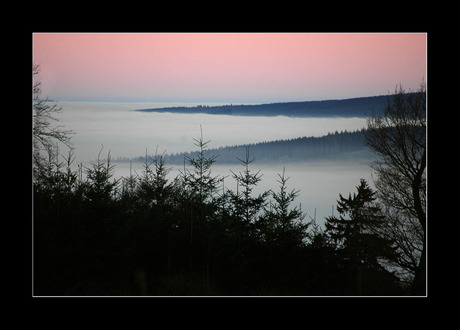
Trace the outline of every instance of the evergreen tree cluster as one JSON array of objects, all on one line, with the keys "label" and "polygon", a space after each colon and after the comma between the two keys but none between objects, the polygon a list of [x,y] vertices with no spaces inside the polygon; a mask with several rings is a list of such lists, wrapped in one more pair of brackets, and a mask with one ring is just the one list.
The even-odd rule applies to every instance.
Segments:
[{"label": "evergreen tree cluster", "polygon": [[240,160],[242,171],[230,173],[237,182],[236,192],[225,187],[225,177],[212,176],[212,166],[217,158],[206,153],[209,141],[204,141],[202,136],[195,141],[199,151],[195,156],[184,158],[184,170],[171,181],[166,178],[169,171],[161,154],[146,158],[142,174],[118,179],[113,179],[114,169],[109,154],[106,162],[98,161],[85,168],[71,170],[72,152],[62,161],[56,153],[34,170],[33,201],[34,212],[33,219],[34,295],[42,296],[197,295],[399,295],[404,293],[402,285],[395,273],[384,267],[383,261],[398,257],[391,241],[378,236],[378,228],[383,220],[372,190],[363,179],[357,189],[357,193],[347,198],[340,196],[338,209],[340,216],[327,218],[325,231],[314,222],[307,223],[303,211],[291,205],[300,192],[288,189],[284,169],[278,180],[279,188],[256,195],[253,191],[263,175],[252,170],[249,148]]},{"label": "evergreen tree cluster", "polygon": [[[288,189],[284,168],[278,179],[279,188],[255,195],[254,190],[263,175],[252,170],[254,155],[264,161],[271,160],[256,152],[250,155],[248,146],[233,147],[237,152],[233,155],[243,166],[242,172],[230,172],[237,183],[236,192],[225,187],[225,177],[211,175],[217,157],[202,136],[194,141],[200,151],[182,156],[184,170],[170,182],[164,155],[146,156],[142,173],[115,180],[109,152],[106,162],[98,161],[72,170],[73,150],[63,160],[57,149],[58,141],[71,149],[69,135],[73,133],[51,125],[60,109],[40,97],[40,82],[34,79],[33,88],[32,172],[33,178],[33,295],[38,296],[234,295],[396,295],[406,294],[424,295],[426,290],[426,91],[423,83],[417,93],[406,94],[401,85],[390,98],[382,115],[374,114],[368,121],[368,130],[362,132],[369,148],[380,157],[373,167],[377,171],[376,191],[372,190],[364,179],[360,181],[355,193],[339,197],[336,216],[327,217],[324,229],[316,224],[316,217],[307,223],[302,209],[290,206],[300,192]],[[341,155],[362,144],[363,135],[359,132],[330,134],[316,141],[313,137],[279,142],[279,151],[290,144],[291,159],[305,156],[316,147],[327,156]],[[285,157],[272,148],[277,160],[285,161]],[[336,102],[316,103],[308,105],[331,106]],[[33,65],[33,78],[39,73],[39,66]],[[344,100],[351,106],[364,100]],[[265,145],[260,143],[252,148],[261,151]]]},{"label": "evergreen tree cluster", "polygon": [[[363,134],[364,130],[359,130],[351,132],[345,130],[341,132],[335,132],[319,137],[303,137],[284,140],[268,141],[244,145],[228,146],[205,150],[205,154],[209,157],[215,154],[219,154],[218,163],[235,164],[239,163],[238,157],[245,152],[246,148],[250,147],[252,156],[256,158],[259,162],[269,163],[273,162],[287,162],[325,160],[337,160],[362,159],[369,160],[374,158],[366,144],[365,138]],[[199,151],[171,154],[165,154],[163,158],[166,164],[182,164],[184,157],[194,158],[198,156]],[[137,161],[142,161],[144,157],[138,157],[133,159]],[[128,159],[120,159],[121,162]]]}]

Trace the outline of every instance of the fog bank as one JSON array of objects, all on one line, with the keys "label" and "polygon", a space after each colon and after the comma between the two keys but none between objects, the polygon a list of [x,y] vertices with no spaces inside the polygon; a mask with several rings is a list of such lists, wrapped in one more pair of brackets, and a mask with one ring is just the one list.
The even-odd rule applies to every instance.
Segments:
[{"label": "fog bank", "polygon": [[124,157],[130,158],[144,155],[147,147],[149,153],[154,153],[157,147],[160,152],[174,153],[197,150],[193,139],[200,137],[200,125],[202,125],[204,140],[211,140],[209,147],[214,148],[225,146],[295,138],[306,136],[322,136],[330,132],[346,130],[351,131],[363,128],[365,124],[365,118],[292,118],[283,116],[271,117],[247,117],[224,115],[153,113],[145,113],[130,110],[146,107],[163,106],[165,105],[139,102],[79,102],[61,101],[57,104],[63,108],[62,113],[58,115],[59,124],[77,133],[71,137],[76,150],[75,155],[79,161],[87,161],[96,159],[102,144],[105,148],[101,155],[106,155],[109,149],[113,158]]}]

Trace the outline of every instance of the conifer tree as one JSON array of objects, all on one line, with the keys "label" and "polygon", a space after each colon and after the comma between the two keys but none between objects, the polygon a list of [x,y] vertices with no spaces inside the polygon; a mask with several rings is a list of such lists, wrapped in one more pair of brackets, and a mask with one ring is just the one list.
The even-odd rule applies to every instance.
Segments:
[{"label": "conifer tree", "polygon": [[121,201],[132,204],[136,201],[137,197],[136,194],[139,182],[139,179],[137,175],[133,175],[132,170],[132,162],[130,159],[130,173],[128,177],[123,177],[120,179],[121,183]]},{"label": "conifer tree", "polygon": [[203,138],[202,128],[200,124],[200,130],[201,134],[199,139],[194,139],[196,145],[199,149],[197,158],[185,157],[189,164],[194,169],[191,171],[184,169],[184,177],[187,185],[193,197],[198,199],[199,203],[209,202],[213,195],[218,189],[219,177],[211,175],[211,168],[218,156],[212,155],[208,157],[206,154],[206,150],[211,140],[205,142]]},{"label": "conifer tree", "polygon": [[143,169],[142,174],[139,179],[138,190],[139,199],[145,206],[150,207],[154,205],[163,205],[169,197],[172,186],[168,181],[166,177],[171,170],[171,168],[167,168],[163,159],[164,153],[160,155],[156,152],[154,157],[150,157],[151,162],[148,159],[147,151],[146,149],[145,161],[143,165]]},{"label": "conifer tree", "polygon": [[101,162],[100,157],[103,147],[103,145],[97,157],[97,163],[91,163],[92,167],[86,169],[87,180],[85,184],[84,196],[88,203],[92,203],[93,208],[103,207],[109,204],[113,201],[117,192],[118,180],[111,180],[114,174],[115,165],[111,164],[110,150],[107,157],[107,163]]},{"label": "conifer tree", "polygon": [[372,267],[379,267],[379,258],[395,258],[396,256],[392,241],[386,238],[381,237],[375,234],[377,228],[383,225],[384,220],[380,209],[374,201],[376,192],[372,190],[364,179],[360,179],[360,184],[357,188],[357,193],[351,194],[346,198],[339,194],[340,198],[338,202],[337,210],[340,215],[339,217],[333,216],[327,217],[325,225],[326,233],[344,258],[352,263],[364,263]]},{"label": "conifer tree", "polygon": [[357,193],[351,194],[346,198],[339,194],[337,210],[340,215],[339,217],[331,216],[326,218],[326,233],[331,241],[335,245],[339,263],[346,272],[346,294],[361,295],[363,291],[367,293],[374,292],[378,294],[382,292],[390,294],[399,288],[399,282],[395,275],[383,267],[384,260],[392,260],[397,258],[396,248],[391,240],[376,234],[378,228],[382,226],[385,220],[380,209],[375,202],[375,192],[370,188],[365,180],[361,178],[360,183],[357,187]]},{"label": "conifer tree", "polygon": [[266,203],[266,198],[269,194],[268,191],[262,193],[255,197],[252,196],[253,189],[261,180],[260,170],[255,173],[251,173],[249,166],[256,158],[250,159],[250,151],[249,147],[246,147],[246,155],[245,159],[238,159],[244,167],[244,171],[237,174],[231,171],[232,174],[237,183],[237,192],[229,191],[231,200],[233,205],[233,210],[237,223],[237,235],[240,241],[242,235],[251,235],[253,231],[253,226],[259,214],[263,209]]},{"label": "conifer tree", "polygon": [[306,215],[301,211],[299,207],[290,208],[291,204],[300,193],[293,188],[289,193],[287,190],[287,182],[289,177],[285,178],[285,168],[283,167],[282,175],[278,173],[279,179],[276,181],[280,184],[279,188],[279,192],[275,192],[271,191],[271,195],[276,203],[270,205],[270,207],[265,216],[269,223],[269,229],[274,232],[272,235],[279,245],[285,246],[298,247],[303,244],[303,240],[306,236],[306,230],[309,224],[303,224],[302,221]]},{"label": "conifer tree", "polygon": [[212,230],[214,223],[217,207],[214,201],[214,196],[217,192],[219,188],[219,177],[212,175],[211,169],[216,160],[217,156],[215,155],[208,156],[206,152],[208,145],[211,141],[204,141],[202,129],[200,124],[200,139],[194,139],[195,143],[199,150],[196,158],[192,157],[185,157],[185,159],[192,168],[191,170],[187,169],[184,162],[184,170],[181,174],[184,183],[183,196],[183,209],[185,218],[189,220],[189,267],[192,272],[195,271],[201,267],[205,278],[205,285],[209,287],[211,262],[211,252],[214,239]]}]

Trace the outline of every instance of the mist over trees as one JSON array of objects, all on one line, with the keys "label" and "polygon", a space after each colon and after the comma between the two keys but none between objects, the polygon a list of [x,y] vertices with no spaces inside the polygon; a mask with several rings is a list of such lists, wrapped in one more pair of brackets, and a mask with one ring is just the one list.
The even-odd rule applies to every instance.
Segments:
[{"label": "mist over trees", "polygon": [[[375,156],[367,146],[363,130],[350,132],[346,131],[330,133],[324,136],[318,137],[303,137],[286,140],[269,141],[244,145],[228,146],[203,150],[208,157],[218,155],[215,161],[219,164],[238,164],[241,156],[249,146],[251,150],[251,155],[259,162],[267,163],[286,162],[297,162],[323,160],[342,160],[359,159],[371,161],[375,159]],[[166,164],[183,164],[184,157],[197,157],[200,151],[199,151],[172,154],[164,154],[163,158]],[[129,161],[142,162],[143,156],[129,159],[118,158],[117,161]]]},{"label": "mist over trees", "polygon": [[224,178],[211,176],[212,159],[200,158],[188,160],[184,172],[171,182],[166,180],[167,169],[160,154],[148,157],[141,175],[113,180],[114,168],[108,156],[106,162],[97,162],[85,169],[87,179],[79,180],[77,171],[69,170],[70,157],[66,163],[53,165],[47,178],[41,177],[34,186],[34,295],[305,295],[404,294],[403,287],[396,276],[383,268],[379,270],[383,282],[358,291],[350,285],[348,277],[341,276],[350,272],[344,262],[341,245],[335,243],[335,236],[304,221],[306,215],[292,204],[299,192],[288,188],[288,178],[284,172],[279,174],[278,188],[254,196],[252,189],[260,179],[261,173],[251,170],[250,153],[248,149],[248,158],[242,159],[243,171],[232,174],[238,179],[237,191],[223,188]]},{"label": "mist over trees", "polygon": [[[41,148],[41,157],[33,158],[33,293],[37,296],[228,295],[294,295],[317,296],[354,295],[394,295],[423,294],[415,290],[420,277],[421,256],[417,249],[424,250],[424,231],[413,231],[411,226],[421,226],[414,193],[419,187],[420,205],[425,205],[423,192],[425,176],[408,186],[406,181],[401,182],[401,189],[391,194],[384,188],[385,178],[379,173],[380,184],[373,191],[364,179],[357,183],[356,189],[346,197],[338,195],[338,216],[327,217],[325,229],[316,225],[316,219],[307,220],[306,214],[292,204],[300,193],[283,168],[271,190],[256,194],[253,189],[263,180],[263,174],[254,165],[253,147],[247,146],[236,155],[241,171],[230,171],[228,176],[215,176],[212,171],[218,155],[208,153],[210,144],[201,133],[194,143],[199,152],[182,157],[183,169],[173,180],[166,179],[169,171],[164,154],[144,155],[142,173],[116,179],[110,153],[101,162],[102,147],[96,162],[75,169],[71,166],[74,160],[72,148],[65,157],[57,154],[55,148]],[[423,144],[418,128],[412,130],[417,140],[405,143],[411,155],[420,155],[415,142]],[[383,162],[376,165],[395,176],[401,168],[392,168],[390,163]],[[422,160],[418,157],[411,162],[417,173],[424,170]],[[231,189],[224,184],[229,175],[236,179],[237,185]],[[395,199],[406,201],[404,205],[395,204]],[[408,244],[415,242],[421,246],[415,249]],[[409,192],[406,199],[396,193]],[[386,129],[369,125],[371,129]]]}]

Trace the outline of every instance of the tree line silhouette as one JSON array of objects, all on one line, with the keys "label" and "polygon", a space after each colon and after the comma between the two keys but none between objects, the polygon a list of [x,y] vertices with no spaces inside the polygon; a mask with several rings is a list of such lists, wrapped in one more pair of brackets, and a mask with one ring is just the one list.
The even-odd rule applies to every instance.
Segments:
[{"label": "tree line silhouette", "polygon": [[368,115],[370,109],[381,110],[385,107],[389,96],[382,95],[380,96],[362,97],[356,98],[337,100],[307,101],[295,102],[283,102],[264,104],[244,104],[216,105],[214,106],[200,105],[189,107],[182,106],[148,109],[140,109],[135,111],[148,112],[155,112],[184,113],[188,114],[201,113],[216,115],[260,116],[278,116],[301,117],[363,117]]},{"label": "tree line silhouette", "polygon": [[261,179],[261,173],[252,171],[249,147],[240,161],[244,169],[239,173],[230,172],[238,183],[236,191],[225,188],[225,178],[212,176],[211,169],[217,157],[204,155],[208,144],[201,137],[195,141],[200,151],[196,158],[186,158],[187,165],[173,181],[167,181],[168,170],[161,155],[146,156],[142,174],[115,180],[109,154],[106,162],[98,161],[85,169],[85,179],[78,170],[71,170],[72,154],[60,162],[57,153],[38,171],[34,185],[34,291],[36,295],[292,295],[398,295],[404,293],[404,285],[396,275],[378,262],[379,258],[395,259],[396,253],[388,240],[375,238],[370,227],[378,225],[383,219],[378,207],[374,202],[374,193],[363,179],[357,189],[357,193],[347,199],[340,197],[338,210],[341,218],[329,217],[324,231],[314,221],[307,223],[303,211],[291,205],[300,192],[288,189],[286,173],[279,174],[278,188],[254,196],[253,189]]},{"label": "tree line silhouette", "polygon": [[[364,133],[365,129],[361,129],[363,130],[334,132],[320,137],[303,137],[284,140],[268,141],[244,145],[228,146],[216,148],[211,148],[204,151],[207,156],[218,155],[217,163],[234,164],[239,163],[238,157],[245,153],[246,148],[250,147],[252,157],[256,158],[258,162],[288,162],[322,160],[343,160],[356,159],[371,160],[375,158],[366,144]],[[192,158],[197,157],[199,151],[172,154],[164,154],[163,158],[166,164],[183,164],[185,157]],[[128,161],[133,160],[141,163],[145,157],[140,156],[131,159],[125,158],[120,158],[116,161]]]},{"label": "tree line silhouette", "polygon": [[426,284],[426,109],[424,86],[418,93],[406,94],[401,86],[382,113],[369,118],[365,137],[369,147],[381,158],[373,164],[377,176],[374,191],[363,178],[347,197],[338,195],[337,216],[327,216],[324,229],[317,225],[314,218],[310,223],[300,208],[291,206],[300,192],[288,188],[288,178],[284,170],[279,174],[278,187],[258,194],[253,193],[263,174],[252,168],[254,159],[248,146],[238,157],[242,171],[229,173],[237,182],[236,191],[225,186],[225,177],[211,175],[217,156],[206,153],[210,141],[205,141],[202,134],[195,141],[199,153],[185,157],[183,170],[172,180],[166,179],[169,170],[162,155],[145,156],[142,174],[115,179],[109,151],[106,161],[100,161],[100,152],[96,162],[73,169],[73,150],[65,158],[54,148],[56,139],[69,145],[69,132],[51,126],[49,120],[57,109],[39,98],[39,83],[34,83],[33,171],[33,294],[38,296],[229,295],[304,295],[308,296],[375,295],[424,295]]}]

